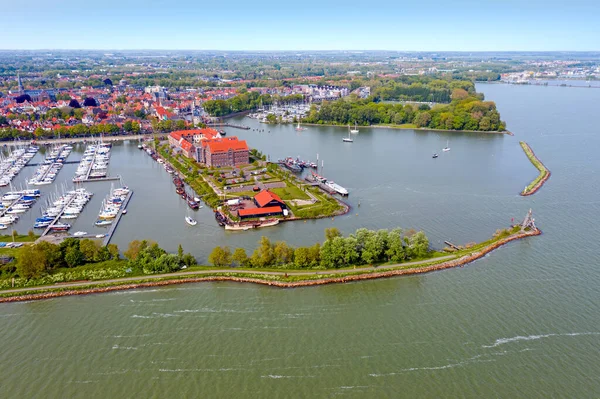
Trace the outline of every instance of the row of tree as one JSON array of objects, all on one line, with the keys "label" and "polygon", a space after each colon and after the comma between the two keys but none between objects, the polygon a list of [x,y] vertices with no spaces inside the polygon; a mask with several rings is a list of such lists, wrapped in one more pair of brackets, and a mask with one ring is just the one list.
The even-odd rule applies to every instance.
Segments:
[{"label": "row of tree", "polygon": [[45,274],[64,267],[71,268],[87,264],[119,259],[119,248],[114,244],[110,244],[106,246],[102,246],[96,241],[85,239],[81,240],[73,238],[66,238],[59,246],[45,241],[32,245],[23,246],[19,251],[17,258],[16,270],[19,276],[27,279],[39,277]]},{"label": "row of tree", "polygon": [[453,99],[450,104],[438,104],[431,107],[426,104],[419,105],[413,104],[396,104],[376,102],[374,98],[363,100],[342,99],[331,102],[323,102],[320,107],[313,105],[305,121],[309,123],[334,124],[344,125],[358,123],[359,125],[390,124],[400,125],[405,124],[413,124],[421,128],[452,130],[505,131],[505,123],[501,121],[495,103],[490,101],[483,101],[462,89],[454,89],[452,95]]},{"label": "row of tree", "polygon": [[169,254],[164,249],[160,248],[156,242],[144,240],[135,240],[130,242],[127,251],[123,252],[128,261],[128,266],[145,274],[166,273],[172,272],[180,269],[185,266],[191,266],[196,263],[195,258],[190,254],[184,254],[182,246],[179,244],[178,254]]},{"label": "row of tree", "polygon": [[272,242],[266,237],[261,237],[258,246],[249,257],[244,248],[237,248],[232,254],[229,247],[218,246],[214,248],[209,257],[209,262],[215,266],[222,267],[235,266],[257,268],[337,268],[363,264],[372,264],[389,261],[396,262],[401,262],[413,259],[427,258],[429,251],[429,240],[423,232],[407,231],[398,228],[390,231],[384,229],[375,231],[362,228],[344,238],[336,227],[324,230],[326,239],[323,244],[318,243],[310,247],[291,247],[284,241]]},{"label": "row of tree", "polygon": [[466,80],[445,80],[437,79],[431,81],[407,83],[395,81],[390,81],[385,84],[374,89],[372,94],[377,101],[388,101],[392,100],[397,101],[412,101],[425,102],[448,103],[452,100],[452,91],[455,89],[461,89],[467,91],[468,93],[475,94],[475,88],[473,82]]},{"label": "row of tree", "polygon": [[255,109],[262,105],[264,106],[274,104],[272,103],[283,104],[299,103],[303,101],[304,97],[300,94],[285,96],[272,96],[269,94],[260,94],[257,92],[241,92],[243,93],[226,100],[211,100],[203,102],[203,108],[209,115],[218,117],[227,115],[233,113]]}]

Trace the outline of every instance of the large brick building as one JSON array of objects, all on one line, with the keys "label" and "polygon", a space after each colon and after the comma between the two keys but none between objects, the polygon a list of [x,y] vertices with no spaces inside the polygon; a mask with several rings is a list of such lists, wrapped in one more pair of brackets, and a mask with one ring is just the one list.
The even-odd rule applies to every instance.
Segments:
[{"label": "large brick building", "polygon": [[239,140],[236,136],[222,138],[217,138],[210,140],[203,140],[196,148],[197,155],[196,156],[197,161],[205,164],[210,167],[236,166],[249,163],[249,149],[245,140]]},{"label": "large brick building", "polygon": [[199,162],[211,167],[235,166],[249,163],[249,149],[245,140],[238,140],[236,136],[222,138],[218,131],[210,128],[204,129],[173,131],[169,136],[169,144],[178,150],[187,157],[192,158]]}]

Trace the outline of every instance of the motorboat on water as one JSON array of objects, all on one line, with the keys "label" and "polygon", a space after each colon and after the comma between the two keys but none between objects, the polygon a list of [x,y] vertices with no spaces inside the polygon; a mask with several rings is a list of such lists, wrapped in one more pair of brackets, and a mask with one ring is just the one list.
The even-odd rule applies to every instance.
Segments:
[{"label": "motorboat on water", "polygon": [[49,228],[53,231],[66,231],[70,229],[71,227],[71,225],[69,224],[57,223],[52,226]]},{"label": "motorboat on water", "polygon": [[432,156],[432,158],[438,158],[438,154],[436,153],[435,152]]},{"label": "motorboat on water", "polygon": [[197,223],[198,222],[189,216],[186,216],[185,219],[186,223],[192,226],[195,226]]},{"label": "motorboat on water", "polygon": [[112,220],[99,220],[95,222],[95,226],[101,227],[110,225],[112,224]]},{"label": "motorboat on water", "polygon": [[74,233],[73,232],[73,236],[78,236],[76,237],[83,236],[84,236],[88,234],[87,232],[82,231],[78,231]]}]

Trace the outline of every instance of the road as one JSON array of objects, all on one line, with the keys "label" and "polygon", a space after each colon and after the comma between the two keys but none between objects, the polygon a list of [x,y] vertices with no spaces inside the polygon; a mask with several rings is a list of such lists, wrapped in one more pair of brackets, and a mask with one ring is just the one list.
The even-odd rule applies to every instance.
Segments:
[{"label": "road", "polygon": [[352,272],[371,271],[379,271],[391,269],[401,266],[412,266],[429,263],[436,261],[440,262],[456,258],[456,255],[449,255],[441,257],[420,261],[410,262],[399,264],[384,265],[376,267],[368,267],[350,268],[320,271],[308,271],[304,272],[292,271],[263,271],[250,269],[238,269],[234,268],[224,269],[216,269],[196,271],[188,271],[164,274],[146,275],[105,280],[65,283],[32,287],[27,287],[5,290],[0,290],[0,293],[25,292],[33,292],[41,290],[64,288],[74,288],[99,284],[113,284],[133,282],[141,280],[157,280],[170,277],[196,276],[219,273],[247,273],[263,275],[290,275],[301,276],[325,274],[330,275],[340,274]]}]

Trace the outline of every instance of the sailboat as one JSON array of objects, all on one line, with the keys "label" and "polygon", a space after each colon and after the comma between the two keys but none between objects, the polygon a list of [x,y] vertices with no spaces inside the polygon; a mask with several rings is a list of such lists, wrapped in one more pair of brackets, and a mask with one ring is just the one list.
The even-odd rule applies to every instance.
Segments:
[{"label": "sailboat", "polygon": [[349,137],[344,137],[343,140],[343,142],[353,142],[353,140],[350,136],[350,130],[348,136]]},{"label": "sailboat", "polygon": [[295,130],[297,131],[301,131],[305,130],[302,126],[301,128],[300,121],[299,119],[298,122],[297,126]]},{"label": "sailboat", "polygon": [[445,148],[443,148],[443,152],[447,152],[450,151],[449,143],[449,139],[447,142],[447,144]]},{"label": "sailboat", "polygon": [[350,133],[354,133],[355,134],[359,133],[359,131],[357,127],[357,123],[355,121],[355,125],[354,129],[352,129],[351,128]]}]

